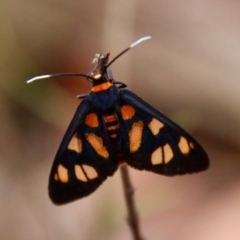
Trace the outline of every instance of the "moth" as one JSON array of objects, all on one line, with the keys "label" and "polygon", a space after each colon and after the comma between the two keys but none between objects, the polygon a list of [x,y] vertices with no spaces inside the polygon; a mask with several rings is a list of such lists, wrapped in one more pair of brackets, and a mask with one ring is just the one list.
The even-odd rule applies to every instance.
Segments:
[{"label": "moth", "polygon": [[140,170],[145,170],[164,175],[171,176],[197,172],[207,169],[209,165],[209,160],[206,153],[197,141],[179,126],[167,117],[147,103],[134,93],[126,89],[127,85],[121,82],[114,80],[110,69],[110,65],[123,54],[141,42],[151,37],[144,37],[135,42],[109,62],[109,54],[96,54],[94,59],[95,67],[87,75],[75,73],[65,73],[39,76],[29,80],[28,83],[37,80],[45,78],[64,76],[82,76],[92,83],[92,88],[90,92],[86,94],[78,95],[78,99],[82,100],[65,134],[58,150],[50,173],[49,182],[49,195],[54,204],[58,205],[67,203],[87,196],[97,189],[107,177],[112,176],[118,168],[120,164],[125,163],[134,168]]}]

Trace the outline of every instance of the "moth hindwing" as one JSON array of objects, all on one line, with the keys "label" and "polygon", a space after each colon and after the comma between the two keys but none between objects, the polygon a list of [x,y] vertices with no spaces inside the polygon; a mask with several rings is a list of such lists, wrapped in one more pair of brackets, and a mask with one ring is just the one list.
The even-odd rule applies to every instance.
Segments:
[{"label": "moth hindwing", "polygon": [[52,201],[56,204],[63,204],[87,196],[97,189],[107,177],[112,176],[121,163],[126,163],[130,166],[140,170],[147,170],[156,173],[170,176],[198,172],[207,169],[209,165],[208,157],[206,153],[197,141],[171,120],[148,104],[139,97],[130,91],[125,89],[126,85],[113,79],[109,66],[113,62],[122,54],[143,40],[140,39],[122,52],[109,63],[108,62],[109,54],[97,54],[94,60],[95,66],[93,70],[87,75],[81,74],[64,74],[48,75],[42,76],[29,80],[29,82],[38,79],[55,76],[85,76],[88,80],[92,82],[93,86],[89,94],[80,95],[77,97],[83,99],[78,108],[67,130],[54,160],[49,179],[49,195]]}]

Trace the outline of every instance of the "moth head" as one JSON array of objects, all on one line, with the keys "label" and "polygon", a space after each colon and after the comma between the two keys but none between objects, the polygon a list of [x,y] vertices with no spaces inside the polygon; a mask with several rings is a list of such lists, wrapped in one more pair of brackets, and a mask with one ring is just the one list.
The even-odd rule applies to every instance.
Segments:
[{"label": "moth head", "polygon": [[113,81],[113,79],[110,68],[108,66],[108,62],[110,54],[110,53],[105,54],[101,53],[97,53],[94,58],[92,62],[93,64],[94,62],[95,66],[91,72],[87,74],[90,76],[94,79],[93,84],[93,85],[98,84],[101,82],[104,82]]}]

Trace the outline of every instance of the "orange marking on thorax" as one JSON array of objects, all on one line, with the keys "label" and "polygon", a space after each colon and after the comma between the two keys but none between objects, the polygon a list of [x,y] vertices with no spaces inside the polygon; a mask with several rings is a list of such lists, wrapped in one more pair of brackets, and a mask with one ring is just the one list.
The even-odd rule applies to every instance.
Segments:
[{"label": "orange marking on thorax", "polygon": [[94,113],[89,113],[86,117],[85,121],[86,125],[90,126],[91,127],[98,127],[98,118],[96,114]]},{"label": "orange marking on thorax", "polygon": [[103,83],[95,86],[90,90],[93,92],[98,92],[103,91],[109,89],[112,85],[113,84],[109,82],[105,82]]}]

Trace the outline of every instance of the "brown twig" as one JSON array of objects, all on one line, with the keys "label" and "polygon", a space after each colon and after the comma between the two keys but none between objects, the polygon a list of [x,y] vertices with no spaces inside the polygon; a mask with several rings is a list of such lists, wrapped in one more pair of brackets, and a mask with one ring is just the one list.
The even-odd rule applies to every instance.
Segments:
[{"label": "brown twig", "polygon": [[134,190],[131,183],[130,179],[127,165],[122,165],[120,169],[121,173],[124,191],[124,194],[127,207],[128,215],[127,220],[130,227],[131,231],[133,235],[133,239],[136,240],[143,240],[143,238],[141,236],[139,226],[138,215],[136,211],[135,205],[133,197],[134,193]]}]

